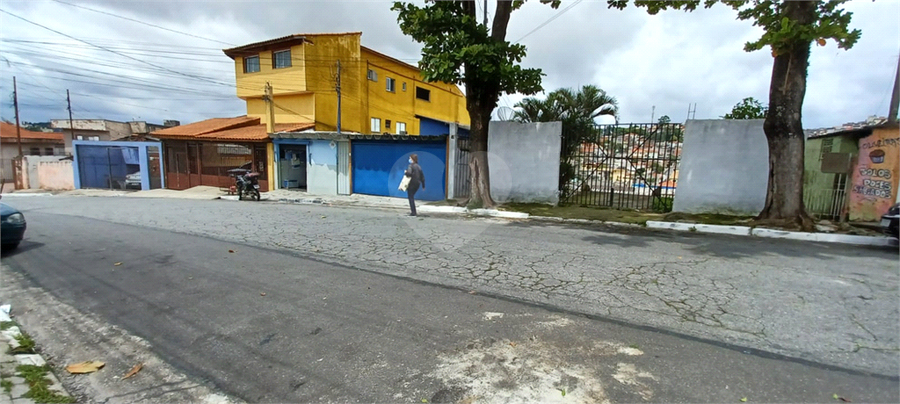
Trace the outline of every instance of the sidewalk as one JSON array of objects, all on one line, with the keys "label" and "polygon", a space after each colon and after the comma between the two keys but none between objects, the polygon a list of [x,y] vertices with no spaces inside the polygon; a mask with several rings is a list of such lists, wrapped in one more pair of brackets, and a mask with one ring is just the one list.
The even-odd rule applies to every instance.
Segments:
[{"label": "sidewalk", "polygon": [[[33,342],[28,335],[24,334],[8,315],[9,305],[5,305],[0,308],[0,352],[0,398],[0,404],[29,404],[45,402],[75,402],[59,381],[41,355],[34,353]],[[23,353],[13,353],[14,349]]]}]

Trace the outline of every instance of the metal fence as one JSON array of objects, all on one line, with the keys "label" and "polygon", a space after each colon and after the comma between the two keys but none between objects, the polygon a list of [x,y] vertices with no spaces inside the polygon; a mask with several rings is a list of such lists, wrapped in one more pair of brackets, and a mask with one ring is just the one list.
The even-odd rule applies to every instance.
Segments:
[{"label": "metal fence", "polygon": [[470,142],[469,138],[458,138],[457,143],[456,161],[452,163],[456,165],[455,177],[454,196],[456,198],[466,198],[469,196],[471,187],[469,173],[469,160]]},{"label": "metal fence", "polygon": [[804,189],[804,203],[807,213],[819,219],[824,219],[836,221],[840,220],[846,207],[847,197],[847,185],[849,178],[849,174],[835,174],[834,189]]},{"label": "metal fence", "polygon": [[677,183],[684,129],[682,124],[631,124],[627,125],[593,125],[580,128],[564,127],[560,163],[560,202],[566,204],[640,210],[670,211]]}]

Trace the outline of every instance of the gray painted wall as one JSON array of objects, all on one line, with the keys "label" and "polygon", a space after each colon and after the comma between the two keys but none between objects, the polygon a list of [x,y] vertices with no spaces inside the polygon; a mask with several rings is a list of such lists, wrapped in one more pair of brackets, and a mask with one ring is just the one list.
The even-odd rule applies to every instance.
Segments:
[{"label": "gray painted wall", "polygon": [[558,187],[562,123],[558,122],[522,124],[524,123],[490,121],[488,148],[492,198],[497,202],[512,202],[557,204],[559,200]]},{"label": "gray painted wall", "polygon": [[686,122],[685,137],[677,185],[674,200],[673,211],[689,213],[714,213],[744,215],[756,215],[764,208],[768,177],[768,147],[763,128],[763,120],[723,120],[690,120]]},{"label": "gray painted wall", "polygon": [[309,194],[332,195],[337,195],[337,147],[332,148],[329,140],[313,140],[309,147],[309,151],[310,157],[308,163],[308,186],[307,190]]}]

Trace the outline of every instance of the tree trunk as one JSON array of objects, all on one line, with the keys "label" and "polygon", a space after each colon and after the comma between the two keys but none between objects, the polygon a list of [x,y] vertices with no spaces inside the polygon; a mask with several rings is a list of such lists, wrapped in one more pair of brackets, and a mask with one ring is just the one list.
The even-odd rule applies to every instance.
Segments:
[{"label": "tree trunk", "polygon": [[488,141],[488,129],[493,106],[484,107],[479,101],[468,105],[468,109],[471,124],[470,137],[469,168],[469,174],[471,187],[468,200],[466,205],[477,208],[490,208],[495,204],[491,196],[490,189],[489,163],[487,151]]},{"label": "tree trunk", "polygon": [[[774,220],[795,223],[805,230],[813,227],[812,220],[806,212],[803,201],[803,181],[805,138],[802,126],[801,113],[805,94],[808,63],[811,41],[807,41],[782,49],[776,50],[770,86],[769,106],[764,125],[769,151],[769,174],[766,201],[765,206],[758,216],[758,220]],[[787,17],[800,23],[810,23],[815,17],[816,3],[811,1],[784,2],[785,13]]]}]

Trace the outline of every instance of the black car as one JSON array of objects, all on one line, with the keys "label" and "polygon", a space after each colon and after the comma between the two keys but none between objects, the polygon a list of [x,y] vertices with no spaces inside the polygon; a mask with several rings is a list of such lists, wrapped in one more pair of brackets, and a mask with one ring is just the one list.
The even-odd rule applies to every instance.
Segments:
[{"label": "black car", "polygon": [[898,229],[898,222],[900,222],[900,203],[897,203],[890,208],[881,218],[881,226],[884,232],[888,235],[896,238],[900,238],[900,229]]},{"label": "black car", "polygon": [[23,214],[16,209],[4,203],[0,203],[0,238],[2,238],[2,250],[11,250],[16,248],[23,239],[26,228],[26,222]]}]

